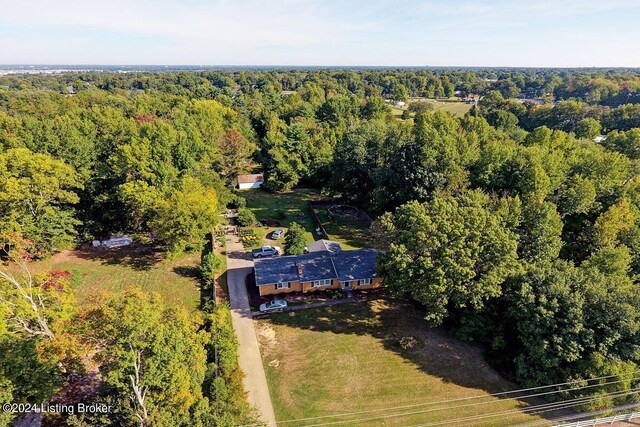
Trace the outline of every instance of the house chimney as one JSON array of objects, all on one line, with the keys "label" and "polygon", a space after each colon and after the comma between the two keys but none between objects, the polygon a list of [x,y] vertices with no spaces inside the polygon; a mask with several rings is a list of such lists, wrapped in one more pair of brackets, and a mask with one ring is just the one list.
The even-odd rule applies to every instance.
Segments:
[{"label": "house chimney", "polygon": [[296,263],[297,271],[299,276],[302,276],[303,272],[302,267],[300,263]]}]

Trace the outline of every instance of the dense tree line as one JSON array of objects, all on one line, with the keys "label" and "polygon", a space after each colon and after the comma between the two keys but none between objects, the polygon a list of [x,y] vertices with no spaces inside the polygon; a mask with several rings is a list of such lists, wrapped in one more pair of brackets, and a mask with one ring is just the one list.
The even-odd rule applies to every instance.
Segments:
[{"label": "dense tree line", "polygon": [[[616,387],[630,389],[639,359],[638,279],[640,272],[640,115],[639,78],[636,70],[513,70],[500,69],[338,70],[261,70],[158,73],[107,73],[0,77],[0,229],[4,252],[32,259],[114,232],[147,233],[171,255],[200,247],[203,236],[218,224],[220,211],[231,204],[242,206],[232,190],[237,173],[264,170],[268,191],[284,191],[300,185],[311,186],[359,205],[378,217],[379,240],[385,251],[378,264],[391,293],[411,297],[423,305],[428,319],[486,347],[491,361],[524,385],[537,385],[616,374],[622,381]],[[67,278],[45,276],[30,284],[51,302],[45,325],[30,305],[0,304],[0,333],[14,357],[0,360],[0,399],[48,400],[74,372],[86,369],[79,360],[97,342],[111,350],[99,352],[102,382],[97,399],[123,403],[134,386],[148,391],[149,401],[120,406],[124,411],[103,420],[77,420],[94,425],[127,424],[146,416],[159,425],[188,425],[186,419],[197,419],[203,425],[227,425],[251,418],[245,407],[237,407],[239,383],[232,333],[223,307],[215,310],[197,331],[179,311],[169,310],[152,297],[132,291],[125,296],[107,296],[86,310],[75,307]],[[479,103],[461,118],[414,101],[401,117],[392,116],[389,103],[415,97],[447,97],[479,94]],[[152,364],[172,367],[164,372],[150,370],[133,386],[129,375],[144,365],[147,356]],[[294,228],[286,235],[285,250],[300,253],[300,230]],[[208,282],[221,263],[213,256],[204,256],[202,272]],[[193,360],[187,367],[159,343],[168,342]],[[5,278],[0,302],[12,301],[16,289]],[[522,102],[521,97],[538,98],[539,104]],[[255,222],[254,216],[242,214],[242,221]],[[20,334],[8,334],[9,328],[22,327]]]},{"label": "dense tree line", "polygon": [[[75,303],[72,283],[83,279],[61,271],[31,275],[25,260],[15,260],[24,272],[18,274],[7,268],[0,268],[0,397],[0,403],[14,403],[80,405],[100,405],[104,409],[96,412],[66,411],[43,414],[43,425],[95,426],[230,426],[256,422],[256,416],[247,403],[237,359],[238,344],[231,322],[231,312],[224,303],[214,307],[206,304],[202,319],[195,319],[184,307],[166,307],[158,295],[145,293],[133,287],[119,294],[97,294],[86,304],[80,306]],[[0,419],[0,425],[7,426],[23,415],[20,411],[6,411]],[[215,257],[204,257],[203,272],[218,269]]]},{"label": "dense tree line", "polygon": [[[189,228],[200,233],[197,223],[184,226],[178,236],[165,233],[175,225],[165,214],[171,212],[179,191],[195,179],[216,193],[218,207],[230,202],[229,186],[237,174],[261,166],[267,173],[267,188],[278,192],[301,184],[322,187],[330,180],[339,193],[345,189],[333,175],[336,167],[346,167],[334,153],[349,144],[344,138],[355,138],[355,128],[365,132],[388,132],[387,139],[399,138],[408,129],[386,127],[390,111],[383,99],[405,99],[409,96],[443,97],[474,92],[483,96],[473,114],[484,116],[491,126],[506,132],[510,138],[521,144],[526,134],[541,126],[573,133],[580,138],[592,138],[604,132],[613,134],[608,147],[632,156],[640,142],[633,129],[640,127],[640,110],[637,73],[624,70],[452,70],[442,69],[406,70],[318,70],[96,74],[72,74],[57,76],[3,76],[0,80],[0,142],[3,157],[29,157],[25,149],[43,156],[30,160],[31,169],[41,169],[35,178],[47,176],[45,163],[59,161],[74,169],[59,184],[58,198],[29,202],[44,213],[33,219],[33,208],[25,205],[20,213],[8,195],[3,209],[11,220],[2,225],[7,230],[21,228],[40,253],[67,246],[78,236],[84,240],[118,231],[154,231],[175,253],[190,247]],[[536,95],[554,97],[559,103],[538,105],[519,102],[516,97],[529,93],[534,86]],[[599,93],[623,93],[624,103],[607,103],[593,95],[600,86]],[[2,167],[2,176],[27,184],[16,168]],[[446,178],[430,171],[430,192]],[[382,162],[385,150],[394,151],[394,143],[390,140],[375,153]],[[410,145],[389,161],[412,155]],[[409,199],[400,195],[390,206]],[[444,138],[457,139],[456,129]],[[412,104],[411,112],[420,112],[419,104]],[[409,179],[401,169],[397,179]],[[483,133],[463,131],[475,138]],[[472,152],[458,152],[459,156],[473,156]],[[374,122],[386,123],[374,130]],[[23,191],[16,186],[4,191]],[[449,148],[448,140],[439,143]]]}]

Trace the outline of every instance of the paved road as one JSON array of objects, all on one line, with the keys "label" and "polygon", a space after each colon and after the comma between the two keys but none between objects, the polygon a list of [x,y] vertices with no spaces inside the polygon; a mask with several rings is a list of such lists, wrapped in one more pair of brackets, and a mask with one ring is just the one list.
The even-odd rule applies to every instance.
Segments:
[{"label": "paved road", "polygon": [[239,365],[245,375],[244,382],[245,389],[248,394],[249,403],[257,408],[263,421],[272,426],[277,425],[263,366],[259,347],[250,310],[249,300],[245,284],[246,276],[250,273],[253,266],[251,255],[245,252],[237,236],[227,234],[226,238],[227,260],[227,277],[233,325],[239,341]]}]

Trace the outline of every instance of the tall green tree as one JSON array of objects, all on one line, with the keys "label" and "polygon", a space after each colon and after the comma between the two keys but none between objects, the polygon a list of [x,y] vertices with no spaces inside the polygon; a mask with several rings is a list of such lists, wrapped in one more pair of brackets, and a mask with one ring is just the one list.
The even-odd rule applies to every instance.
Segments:
[{"label": "tall green tree", "polygon": [[191,411],[196,409],[203,399],[201,386],[205,378],[206,356],[204,345],[207,340],[206,336],[198,332],[185,310],[165,308],[157,295],[148,295],[132,288],[118,296],[95,298],[82,316],[87,321],[85,335],[87,339],[99,344],[100,351],[95,357],[99,362],[104,385],[102,391],[103,396],[113,396],[118,406],[112,417],[120,418],[112,421],[128,425],[151,425],[164,426],[189,425],[191,418]]},{"label": "tall green tree", "polygon": [[23,147],[0,153],[0,235],[5,236],[16,232],[33,242],[31,248],[34,255],[43,255],[57,249],[64,249],[72,244],[76,235],[76,227],[79,223],[74,214],[73,205],[80,201],[76,192],[81,186],[78,177],[72,166],[44,154],[34,153]]},{"label": "tall green tree", "polygon": [[206,187],[197,178],[185,177],[179,187],[166,199],[161,201],[152,222],[151,227],[157,234],[158,239],[163,242],[169,253],[173,255],[178,254],[188,249],[200,248],[205,235],[213,230],[219,222],[219,209],[217,196],[214,190]]},{"label": "tall green tree", "polygon": [[392,242],[386,252],[379,257],[378,270],[389,290],[396,294],[408,294],[427,307],[427,319],[439,324],[446,316],[448,308],[468,306],[481,308],[486,300],[501,295],[504,280],[518,269],[516,235],[506,229],[500,219],[487,208],[489,201],[483,194],[475,192],[459,197],[436,197],[433,201],[424,203],[411,202],[398,208],[393,215],[388,231]]},{"label": "tall green tree", "polygon": [[306,245],[306,233],[304,229],[300,224],[294,222],[290,224],[290,225],[285,235],[284,245],[285,251],[288,255],[300,255],[304,253]]}]

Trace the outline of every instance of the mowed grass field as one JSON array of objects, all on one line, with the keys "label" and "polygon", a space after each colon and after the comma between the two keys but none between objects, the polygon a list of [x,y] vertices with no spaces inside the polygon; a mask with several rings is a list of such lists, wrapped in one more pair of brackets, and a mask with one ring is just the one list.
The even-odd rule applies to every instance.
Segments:
[{"label": "mowed grass field", "polygon": [[[263,245],[275,245],[282,246],[284,242],[283,237],[278,241],[269,239],[270,235],[274,230],[279,229],[286,231],[292,222],[296,222],[303,226],[306,231],[306,238],[307,242],[311,242],[315,240],[315,227],[312,218],[308,212],[307,205],[309,201],[320,199],[319,193],[315,190],[309,189],[296,189],[291,191],[279,193],[271,193],[261,190],[246,190],[238,194],[246,199],[248,209],[252,210],[258,220],[263,221],[269,219],[274,219],[280,223],[280,227],[258,227],[257,230],[262,239],[261,243],[257,244],[256,247]],[[303,218],[299,215],[304,214]]]},{"label": "mowed grass field", "polygon": [[445,111],[457,116],[462,117],[471,109],[472,105],[461,101],[457,98],[443,99],[445,100],[426,98],[410,98],[404,107],[391,106],[392,113],[397,116],[401,116],[404,110],[407,109],[409,104],[413,102],[425,102],[433,105],[435,109]]},{"label": "mowed grass field", "polygon": [[189,311],[197,311],[200,301],[199,265],[200,257],[198,253],[184,255],[172,260],[164,260],[160,253],[146,245],[134,245],[127,247],[109,249],[97,248],[69,250],[55,254],[51,258],[33,263],[32,268],[35,272],[57,270],[68,271],[81,278],[75,289],[76,299],[81,303],[94,294],[104,291],[118,293],[132,286],[139,286],[143,291],[159,293],[168,304],[185,306]]},{"label": "mowed grass field", "polygon": [[[321,238],[315,231],[315,224],[308,210],[308,202],[323,199],[318,190],[300,188],[288,192],[278,193],[271,193],[260,190],[243,191],[239,194],[246,199],[247,207],[253,211],[258,220],[274,219],[280,222],[281,227],[258,227],[258,231],[263,238],[261,244],[268,245],[284,245],[284,238],[277,241],[269,239],[272,232],[279,228],[286,231],[292,222],[296,222],[302,225],[306,231],[306,239],[308,243]],[[360,221],[330,221],[325,210],[319,209],[318,215],[330,238],[342,244],[344,249],[354,249],[368,246],[370,237],[364,223]]]},{"label": "mowed grass field", "polygon": [[349,250],[370,247],[375,247],[375,240],[370,230],[368,221],[343,219],[330,219],[326,209],[318,209],[317,212],[318,217],[330,238],[340,243],[343,249]]},{"label": "mowed grass field", "polygon": [[[416,308],[406,303],[377,301],[315,309],[273,315],[268,319],[256,320],[256,326],[277,420],[291,427],[323,425],[358,426],[409,426],[442,422],[446,426],[512,426],[540,419],[520,412],[521,402],[493,397],[488,394],[519,388],[506,381],[484,362],[480,348],[457,340],[437,329],[430,329]],[[501,416],[476,420],[472,423],[454,419],[503,412]],[[418,343],[411,349],[403,349],[398,340],[408,336],[414,337]],[[466,398],[483,395],[480,399],[458,401],[444,405],[423,405],[424,403]],[[334,416],[353,412],[359,413],[346,416]]]}]

